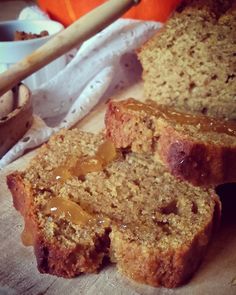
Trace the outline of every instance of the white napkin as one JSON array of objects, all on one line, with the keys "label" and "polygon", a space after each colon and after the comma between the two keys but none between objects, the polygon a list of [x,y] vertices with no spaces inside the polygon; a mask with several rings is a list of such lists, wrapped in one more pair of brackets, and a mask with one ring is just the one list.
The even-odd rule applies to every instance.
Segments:
[{"label": "white napkin", "polygon": [[[138,48],[156,32],[162,25],[156,22],[146,22],[124,19],[120,19],[84,43],[74,56],[70,53],[71,60],[64,69],[60,72],[52,79],[46,82],[38,89],[32,93],[34,112],[34,120],[33,125],[19,142],[14,146],[8,152],[0,161],[0,167],[3,167],[23,154],[25,150],[33,148],[45,142],[50,136],[61,128],[69,128],[81,119],[102,99],[107,99],[117,90],[129,86],[140,78],[141,71],[140,66],[136,58],[134,51]],[[45,17],[39,9],[34,7],[23,10],[20,16],[21,19],[39,15],[40,18]]]}]

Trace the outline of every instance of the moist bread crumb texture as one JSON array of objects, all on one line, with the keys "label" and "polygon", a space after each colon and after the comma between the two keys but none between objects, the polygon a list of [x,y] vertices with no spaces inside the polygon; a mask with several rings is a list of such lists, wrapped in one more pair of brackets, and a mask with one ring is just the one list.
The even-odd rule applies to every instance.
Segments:
[{"label": "moist bread crumb texture", "polygon": [[[88,173],[82,177],[72,176],[59,181],[55,175],[56,169],[64,169],[71,166],[77,158],[94,155],[102,141],[102,136],[73,130],[61,132],[51,138],[48,144],[45,144],[25,172],[17,172],[10,174],[7,178],[8,186],[12,193],[15,207],[24,217],[26,230],[31,237],[31,243],[34,247],[39,271],[65,277],[73,277],[81,273],[95,272],[101,268],[104,257],[108,257],[117,264],[119,270],[132,279],[155,286],[175,287],[184,283],[190,278],[202,260],[220,213],[220,202],[214,191],[193,186],[189,183],[178,180],[168,173],[163,165],[155,163],[148,154],[120,153],[117,159],[108,164],[100,171]],[[62,209],[59,215],[45,209],[54,197],[79,205],[95,222],[74,223]]]},{"label": "moist bread crumb texture", "polygon": [[[209,130],[203,131],[198,127],[202,120],[196,125],[181,124],[176,121],[171,121],[158,115],[146,111],[149,104],[141,103],[133,99],[128,99],[123,101],[110,101],[105,115],[106,135],[115,145],[118,148],[128,149],[138,153],[154,154],[156,160],[161,161],[166,167],[168,171],[176,177],[190,182],[195,185],[206,186],[213,186],[229,182],[236,182],[236,138],[234,134],[221,133],[211,130],[213,126],[209,126]],[[151,106],[156,110],[159,106],[151,101]],[[176,113],[174,108],[172,112]]]},{"label": "moist bread crumb texture", "polygon": [[199,112],[211,116],[221,118],[236,119],[236,55],[235,51],[236,47],[236,16],[235,1],[193,1],[193,3],[186,7],[180,12],[176,12],[159,32],[144,45],[138,53],[143,69],[144,90],[146,98],[154,100],[161,104],[170,106],[182,111],[186,111]]}]

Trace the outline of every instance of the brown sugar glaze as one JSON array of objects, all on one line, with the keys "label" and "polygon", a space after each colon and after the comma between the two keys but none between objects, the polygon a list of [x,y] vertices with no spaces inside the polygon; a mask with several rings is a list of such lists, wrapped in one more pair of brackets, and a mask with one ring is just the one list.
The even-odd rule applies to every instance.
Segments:
[{"label": "brown sugar glaze", "polygon": [[[94,156],[90,156],[82,157],[78,159],[72,167],[60,166],[53,171],[54,179],[64,183],[68,179],[74,176],[79,177],[85,176],[88,173],[102,171],[105,166],[114,160],[117,156],[117,152],[113,143],[107,140],[102,143],[98,148]],[[77,203],[70,200],[59,197],[52,197],[47,203],[44,209],[45,214],[49,214],[58,217],[63,216],[72,223],[78,225],[98,225],[109,226],[109,219],[101,215],[95,216],[88,213],[79,205]]]},{"label": "brown sugar glaze", "polygon": [[232,121],[221,120],[209,117],[203,115],[185,114],[157,104],[154,102],[149,100],[145,103],[140,102],[133,99],[128,99],[123,105],[125,108],[136,111],[143,111],[152,116],[160,117],[172,123],[175,123],[196,126],[200,131],[209,132],[213,132],[224,133],[231,136],[236,136],[236,123]]}]

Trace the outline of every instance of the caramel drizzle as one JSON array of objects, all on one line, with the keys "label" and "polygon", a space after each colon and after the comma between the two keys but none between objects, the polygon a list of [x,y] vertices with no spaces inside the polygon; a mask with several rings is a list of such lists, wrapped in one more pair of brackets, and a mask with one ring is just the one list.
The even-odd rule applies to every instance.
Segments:
[{"label": "caramel drizzle", "polygon": [[94,222],[94,217],[89,214],[81,208],[81,206],[74,202],[68,199],[64,199],[60,197],[54,197],[48,201],[44,209],[45,214],[51,214],[57,217],[59,217],[62,215],[64,215],[66,219],[77,225],[83,225]]},{"label": "caramel drizzle", "polygon": [[107,140],[106,140],[99,146],[97,151],[96,151],[95,155],[91,156],[82,157],[78,159],[72,167],[62,166],[60,166],[54,169],[53,174],[54,179],[61,182],[65,182],[68,179],[74,176],[81,177],[89,173],[102,171],[106,165],[107,165],[115,159],[116,159],[117,155],[118,155],[116,149],[114,145],[111,141]]},{"label": "caramel drizzle", "polygon": [[[88,173],[102,171],[104,167],[114,160],[117,156],[117,152],[114,145],[111,141],[107,140],[102,143],[98,148],[94,156],[88,156],[79,158],[72,167],[62,166],[57,167],[53,172],[53,176],[55,180],[63,183],[68,179],[74,176],[78,177],[82,177]],[[91,226],[95,224],[99,225],[108,226],[110,222],[105,216],[99,215],[95,217],[86,212],[79,204],[70,200],[59,197],[54,197],[49,200],[45,206],[44,211],[45,214],[49,214],[59,218],[62,216],[64,217],[72,223],[78,225],[91,225]]]},{"label": "caramel drizzle", "polygon": [[234,121],[230,121],[222,120],[201,115],[185,114],[157,104],[155,102],[149,101],[145,103],[140,102],[133,99],[129,99],[123,104],[125,108],[136,111],[143,111],[152,116],[160,117],[172,123],[175,123],[195,126],[201,131],[207,132],[211,132],[224,133],[231,136],[236,136],[236,124]]},{"label": "caramel drizzle", "polygon": [[89,225],[91,226],[96,225],[101,226],[108,227],[110,223],[109,219],[104,216],[100,215],[94,216],[85,211],[80,205],[75,202],[68,199],[65,199],[61,197],[52,197],[47,203],[44,209],[44,213],[47,214],[53,215],[53,216],[58,218],[63,217],[67,220],[76,225],[84,226],[85,225]]}]

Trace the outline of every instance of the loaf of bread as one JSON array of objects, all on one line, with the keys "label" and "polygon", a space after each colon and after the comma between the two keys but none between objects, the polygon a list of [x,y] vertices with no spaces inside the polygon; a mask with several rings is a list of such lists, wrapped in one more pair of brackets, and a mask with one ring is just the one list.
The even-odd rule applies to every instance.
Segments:
[{"label": "loaf of bread", "polygon": [[195,116],[181,113],[165,108],[161,108],[155,103],[150,101],[145,104],[132,99],[121,101],[110,101],[106,114],[105,122],[106,126],[106,136],[115,144],[117,148],[123,148],[130,149],[135,152],[154,154],[156,159],[161,161],[174,176],[188,181],[195,185],[210,186],[236,181],[236,123],[227,121],[212,119],[202,115]]},{"label": "loaf of bread", "polygon": [[39,271],[69,278],[84,273],[95,272],[101,268],[104,257],[108,257],[117,264],[119,270],[133,280],[156,286],[175,287],[187,281],[198,267],[205,253],[214,228],[220,217],[220,202],[214,191],[210,189],[195,187],[188,183],[176,179],[166,171],[165,167],[160,164],[156,164],[150,156],[143,154],[137,154],[115,150],[113,144],[109,141],[102,142],[102,135],[94,135],[76,130],[63,131],[52,137],[48,143],[41,147],[39,153],[24,172],[14,172],[7,177],[8,186],[12,194],[15,208],[23,215],[25,222],[25,229],[22,236],[24,244],[33,245],[38,265]]},{"label": "loaf of bread", "polygon": [[160,104],[170,106],[182,111],[188,111],[202,113],[212,117],[233,119],[236,120],[236,55],[235,51],[236,47],[236,9],[235,0],[224,1],[202,0],[183,2],[191,2],[173,16],[160,31],[143,46],[138,53],[138,57],[143,67],[143,74],[145,98],[154,100]]}]

